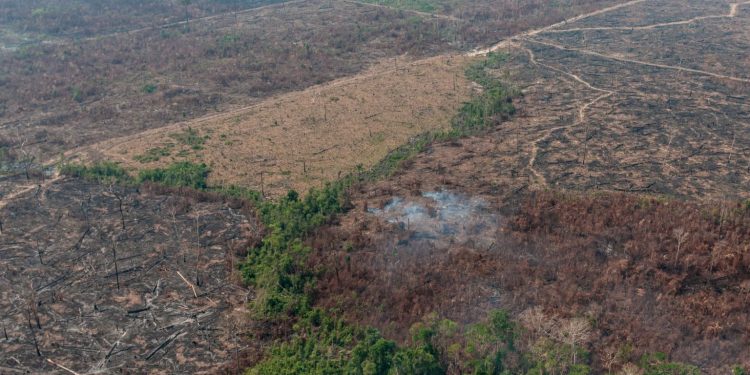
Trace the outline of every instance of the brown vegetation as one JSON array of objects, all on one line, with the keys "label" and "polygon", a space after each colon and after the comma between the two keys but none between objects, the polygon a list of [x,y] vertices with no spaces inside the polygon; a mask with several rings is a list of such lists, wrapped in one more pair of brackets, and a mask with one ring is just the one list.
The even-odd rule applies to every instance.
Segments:
[{"label": "brown vegetation", "polygon": [[[408,206],[425,200],[412,195],[408,185],[394,181],[392,187],[363,189],[354,200],[358,208],[312,241],[318,249],[310,265],[326,272],[319,284],[319,297],[323,305],[340,312],[351,321],[378,327],[390,337],[406,340],[409,327],[431,312],[464,323],[477,320],[490,308],[505,308],[520,317],[537,307],[552,325],[554,317],[585,318],[594,325],[586,347],[594,353],[593,365],[600,370],[622,366],[646,353],[664,351],[674,360],[696,364],[709,373],[721,373],[749,358],[748,309],[750,302],[750,256],[750,210],[745,203],[725,202],[702,204],[617,193],[590,195],[544,192],[528,193],[493,204],[483,213],[475,214],[464,224],[473,230],[474,236],[463,237],[453,232],[429,237],[416,219],[389,223],[361,209],[379,207],[391,197],[405,197]],[[606,363],[606,353],[620,353],[615,363]],[[476,231],[483,220],[487,228]]]},{"label": "brown vegetation", "polygon": [[[644,25],[718,14],[698,27],[714,37],[709,43],[699,32],[678,34],[665,25],[662,32],[618,29],[620,18],[603,14],[579,22],[607,30],[557,33],[554,29],[519,37],[500,48],[511,57],[508,64],[497,72],[524,88],[524,96],[516,102],[520,115],[485,135],[432,145],[388,180],[368,186],[358,186],[352,198],[356,209],[309,241],[317,248],[310,265],[324,272],[318,291],[321,304],[341,313],[350,321],[377,326],[390,337],[408,341],[407,328],[431,312],[463,323],[475,321],[490,308],[510,309],[530,331],[573,327],[568,319],[585,318],[594,326],[586,346],[593,352],[593,368],[603,372],[626,368],[643,353],[664,351],[674,360],[695,364],[708,373],[726,373],[734,363],[748,367],[748,333],[750,213],[747,203],[750,155],[746,146],[748,108],[743,101],[750,91],[741,67],[745,65],[748,49],[729,41],[720,48],[732,53],[710,53],[710,58],[722,63],[709,65],[698,58],[695,51],[711,49],[720,39],[740,40],[747,17],[743,5],[729,18],[730,6],[690,2],[681,18],[675,2],[666,2],[618,9],[629,21]],[[442,219],[441,207],[423,193],[445,191],[485,202],[487,210],[467,216],[463,232],[449,226],[444,234],[426,230],[417,220]],[[404,217],[378,216],[401,204]],[[627,43],[629,37],[648,36],[648,41]],[[659,56],[665,44],[670,44],[670,56]],[[691,65],[675,63],[682,54]],[[664,7],[664,13],[643,10]],[[681,198],[660,198],[659,193]],[[563,28],[578,28],[573,22]]]}]

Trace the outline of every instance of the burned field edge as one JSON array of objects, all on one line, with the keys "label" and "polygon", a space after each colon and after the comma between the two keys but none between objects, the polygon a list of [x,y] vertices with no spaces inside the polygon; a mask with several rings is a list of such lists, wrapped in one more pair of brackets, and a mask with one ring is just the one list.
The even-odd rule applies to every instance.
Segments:
[{"label": "burned field edge", "polygon": [[[416,58],[443,53],[451,49],[442,34],[448,24],[385,9],[361,9],[361,5],[342,2],[299,2],[239,14],[237,19],[230,16],[209,19],[193,24],[189,30],[179,26],[97,39],[86,39],[69,43],[40,45],[0,54],[2,83],[17,95],[0,95],[0,113],[4,117],[0,134],[0,144],[17,154],[27,152],[44,161],[74,148],[220,112],[246,107],[262,99],[361,73],[374,62],[408,53]],[[29,130],[21,137],[15,131],[21,127]],[[41,75],[50,77],[41,84],[36,78]],[[279,25],[290,25],[281,31]],[[76,132],[77,138],[67,135]]]},{"label": "burned field edge", "polygon": [[[310,316],[321,316],[322,312],[312,307],[311,288],[314,282],[315,274],[305,270],[304,255],[310,251],[302,240],[316,228],[330,221],[335,214],[341,213],[349,208],[346,202],[346,191],[351,186],[384,177],[396,170],[401,163],[421,151],[431,142],[453,139],[483,131],[500,119],[506,119],[513,113],[512,98],[519,93],[488,74],[487,70],[499,67],[504,61],[503,54],[492,54],[489,58],[471,66],[466,74],[484,87],[483,94],[464,104],[450,131],[432,132],[419,137],[410,143],[398,149],[371,171],[361,171],[329,185],[323,189],[310,191],[304,199],[295,192],[291,192],[277,202],[263,201],[259,194],[233,187],[218,190],[225,194],[249,198],[258,204],[258,212],[269,232],[259,247],[251,249],[248,259],[241,267],[245,280],[256,288],[256,297],[251,306],[256,318],[288,326],[281,323],[299,319],[304,322]],[[149,181],[175,187],[184,186],[206,190],[205,179],[208,172],[205,166],[188,163],[178,163],[164,169],[142,171],[134,178],[116,164],[104,162],[89,166],[71,164],[61,167],[64,174],[105,183],[135,185]],[[394,344],[381,338],[373,339],[377,334],[370,332],[367,340],[391,347],[392,354],[396,354]],[[409,355],[430,356],[425,347]],[[363,339],[364,330],[351,328],[341,328],[360,332],[355,335]],[[258,371],[263,371],[262,366],[274,366],[271,361],[261,366]],[[320,318],[311,318],[315,326]],[[350,340],[349,344],[365,345]],[[410,366],[404,362],[397,366]],[[398,351],[400,356],[407,352]],[[433,361],[432,366],[439,366]]]},{"label": "burned field edge", "polygon": [[[541,370],[545,366],[517,347],[527,327],[500,310],[490,312],[486,319],[474,325],[460,324],[442,317],[430,316],[412,327],[413,337],[399,345],[383,337],[378,331],[344,322],[338,309],[321,309],[315,305],[317,280],[330,272],[325,263],[311,266],[309,258],[314,251],[308,241],[317,229],[351,208],[351,188],[389,177],[413,157],[429,148],[435,142],[449,142],[488,130],[514,113],[512,98],[520,93],[509,87],[488,72],[501,67],[507,57],[503,54],[491,54],[489,58],[473,65],[467,71],[467,75],[484,87],[483,94],[463,106],[449,131],[428,133],[396,150],[370,171],[360,171],[321,189],[313,189],[303,198],[293,191],[275,202],[264,201],[260,194],[233,187],[224,189],[225,193],[241,196],[257,202],[259,215],[269,231],[259,246],[250,249],[247,260],[241,267],[243,278],[256,289],[256,297],[250,304],[253,318],[267,323],[264,329],[255,333],[265,337],[284,337],[248,373],[286,373],[322,367],[332,371],[361,370],[375,366],[382,373],[387,369],[428,373],[441,373],[458,369],[462,371],[492,372],[508,366],[526,371]],[[167,181],[174,186],[182,184],[206,189],[189,174],[180,173],[178,167],[173,171],[147,172],[133,179],[115,166],[99,166],[75,167],[67,172],[86,178],[109,180],[122,178],[131,184],[149,180],[142,176],[158,176],[149,181]],[[589,366],[575,361],[587,358],[588,351],[556,337],[545,342],[546,354],[554,353],[560,361],[554,366],[571,371],[589,371]],[[641,367],[649,372],[672,367],[694,373],[697,369],[667,361],[666,357],[658,355],[643,355]],[[206,171],[195,165],[181,165],[188,170],[196,169],[204,182]],[[573,324],[574,320],[558,317],[560,324]],[[528,350],[528,340],[524,339],[523,347]]]},{"label": "burned field edge", "polygon": [[[381,370],[385,367],[404,369],[420,368],[427,372],[440,372],[439,349],[437,338],[446,336],[434,332],[455,332],[451,321],[436,319],[425,319],[422,325],[428,329],[418,331],[419,335],[414,340],[414,350],[398,349],[387,340],[382,340],[379,335],[346,327],[343,323],[320,314],[319,310],[311,309],[310,299],[297,297],[293,294],[300,291],[306,294],[311,290],[305,279],[309,277],[313,280],[319,276],[314,273],[309,276],[299,262],[307,257],[310,250],[304,246],[304,240],[319,225],[330,221],[335,214],[347,210],[346,198],[348,182],[340,189],[337,182],[317,193],[310,193],[305,199],[294,193],[290,193],[279,203],[270,203],[266,206],[264,216],[281,229],[276,234],[266,237],[270,243],[276,242],[285,248],[281,251],[292,255],[269,268],[289,270],[289,274],[278,277],[264,273],[263,264],[269,261],[262,255],[255,261],[259,264],[245,269],[253,280],[277,282],[285,288],[278,293],[269,293],[264,302],[265,306],[252,312],[266,318],[278,315],[291,315],[293,320],[305,311],[313,311],[291,329],[299,333],[291,344],[275,348],[270,361],[265,362],[252,371],[261,373],[279,370],[278,366],[322,364],[333,370],[353,368]],[[482,341],[473,341],[471,345],[503,347],[502,353],[487,353],[489,360],[474,362],[489,366],[497,366],[499,357],[515,359],[519,357],[510,354],[510,349],[516,342],[514,337],[517,333],[502,313],[493,313],[484,325],[479,325],[477,330],[487,332]],[[400,165],[419,152],[428,148],[431,141],[453,139],[448,136],[433,135],[421,138],[391,156],[374,175],[387,175],[395,169],[391,165]],[[671,370],[693,373],[696,369],[666,363],[666,358],[658,355],[644,357],[642,364],[648,373]],[[152,173],[152,180],[184,182],[202,181],[168,169]],[[725,226],[723,217],[742,222],[743,206],[738,204],[730,213],[719,213],[719,226]],[[564,358],[583,358],[584,354],[575,350],[575,345],[567,347],[563,346],[555,353]],[[676,262],[656,260],[657,268],[668,273],[670,267],[694,267]],[[315,337],[326,343],[333,342],[333,346],[310,349],[308,337]],[[362,174],[352,178],[355,183],[366,178]],[[584,367],[576,367],[575,371],[585,371]],[[488,108],[480,103],[474,108]],[[657,199],[653,204],[658,205],[662,203]],[[332,356],[320,361],[320,357]],[[260,271],[255,275],[253,268]],[[356,350],[348,351],[353,345]],[[350,360],[348,356],[358,356]],[[484,367],[494,369],[498,367]]]}]

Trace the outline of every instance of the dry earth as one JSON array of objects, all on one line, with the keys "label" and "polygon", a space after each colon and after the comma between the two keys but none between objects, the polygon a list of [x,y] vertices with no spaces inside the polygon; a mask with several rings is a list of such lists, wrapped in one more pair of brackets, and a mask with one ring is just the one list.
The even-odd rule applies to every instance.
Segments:
[{"label": "dry earth", "polygon": [[[283,193],[291,188],[303,191],[310,187],[321,185],[355,169],[358,164],[368,168],[381,160],[389,151],[406,142],[412,137],[426,131],[446,128],[461,103],[469,98],[473,86],[463,76],[464,65],[471,59],[459,55],[438,57],[411,63],[392,59],[384,61],[365,74],[270,99],[256,106],[162,128],[132,136],[107,141],[73,153],[83,155],[84,160],[99,159],[113,160],[133,169],[169,164],[175,160],[188,160],[207,163],[212,170],[210,182],[216,184],[235,184],[262,190],[271,196]],[[171,135],[189,128],[208,138],[202,150],[181,149],[175,144],[174,154],[151,163],[140,163],[133,158],[147,153],[149,149],[169,147],[176,142]]]}]

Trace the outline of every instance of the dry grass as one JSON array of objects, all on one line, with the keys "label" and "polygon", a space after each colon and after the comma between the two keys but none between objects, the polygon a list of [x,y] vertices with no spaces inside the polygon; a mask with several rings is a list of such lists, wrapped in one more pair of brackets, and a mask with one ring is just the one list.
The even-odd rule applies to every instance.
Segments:
[{"label": "dry grass", "polygon": [[[468,58],[442,56],[413,63],[390,59],[382,62],[363,75],[336,81],[299,92],[279,96],[250,107],[100,143],[74,152],[85,160],[112,159],[132,169],[165,165],[177,160],[188,160],[207,163],[212,169],[210,182],[216,184],[235,184],[263,190],[269,195],[277,195],[291,188],[301,190],[320,185],[356,168],[360,164],[365,168],[374,165],[391,150],[404,143],[411,137],[426,131],[447,128],[459,105],[470,97],[471,85],[462,74]],[[189,128],[207,139],[199,151],[176,142],[173,135]],[[170,149],[170,155],[148,163],[142,163],[133,159],[155,148]]]}]

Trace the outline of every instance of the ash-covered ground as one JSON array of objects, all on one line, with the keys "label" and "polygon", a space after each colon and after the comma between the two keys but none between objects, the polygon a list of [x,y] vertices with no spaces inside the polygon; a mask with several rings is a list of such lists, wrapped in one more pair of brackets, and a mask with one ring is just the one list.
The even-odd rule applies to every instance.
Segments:
[{"label": "ash-covered ground", "polygon": [[0,210],[2,229],[0,242],[0,373],[56,373],[60,372],[157,373],[165,374],[215,372],[221,365],[230,366],[241,358],[247,347],[246,332],[249,321],[244,307],[252,292],[240,285],[234,272],[237,252],[259,236],[259,225],[248,209],[237,202],[229,202],[197,193],[168,195],[90,183],[75,179],[63,179],[42,184],[9,201]]}]

